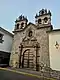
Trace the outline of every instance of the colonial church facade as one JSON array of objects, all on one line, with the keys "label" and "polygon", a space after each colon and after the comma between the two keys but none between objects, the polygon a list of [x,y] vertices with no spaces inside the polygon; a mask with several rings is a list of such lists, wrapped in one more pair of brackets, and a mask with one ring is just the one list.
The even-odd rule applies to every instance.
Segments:
[{"label": "colonial church facade", "polygon": [[22,16],[22,15],[17,18],[19,19],[16,19],[15,24],[15,28],[13,32],[14,34],[12,48],[10,59],[10,62],[9,63],[11,67],[22,68],[28,68],[39,71],[39,70],[43,70],[50,67],[50,63],[49,50],[49,33],[47,32],[52,31],[53,27],[52,29],[51,20],[51,14],[50,9],[48,12],[46,9],[42,9],[42,11],[41,9],[37,15],[36,13],[35,20],[35,24],[34,24],[30,22],[28,24],[28,19],[26,17]]}]

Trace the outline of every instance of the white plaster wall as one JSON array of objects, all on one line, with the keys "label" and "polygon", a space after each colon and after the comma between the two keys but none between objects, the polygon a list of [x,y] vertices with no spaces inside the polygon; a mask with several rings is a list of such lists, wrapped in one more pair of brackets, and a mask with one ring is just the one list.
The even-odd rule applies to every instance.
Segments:
[{"label": "white plaster wall", "polygon": [[12,45],[13,37],[8,34],[5,33],[0,31],[0,33],[4,34],[3,39],[4,40],[3,43],[0,43],[0,51],[11,52]]},{"label": "white plaster wall", "polygon": [[[56,32],[51,32],[49,35],[49,48],[50,60],[50,66],[53,70],[57,70],[60,71],[60,31],[54,31]],[[55,46],[57,40],[58,44],[59,44],[59,48],[57,50]]]}]

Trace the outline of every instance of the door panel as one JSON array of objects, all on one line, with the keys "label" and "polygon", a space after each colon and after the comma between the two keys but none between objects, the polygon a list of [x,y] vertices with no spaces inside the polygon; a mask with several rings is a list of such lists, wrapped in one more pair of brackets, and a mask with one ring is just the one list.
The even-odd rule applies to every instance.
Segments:
[{"label": "door panel", "polygon": [[33,67],[33,54],[29,48],[27,51],[26,49],[26,51],[23,55],[23,64],[24,68],[29,68]]}]

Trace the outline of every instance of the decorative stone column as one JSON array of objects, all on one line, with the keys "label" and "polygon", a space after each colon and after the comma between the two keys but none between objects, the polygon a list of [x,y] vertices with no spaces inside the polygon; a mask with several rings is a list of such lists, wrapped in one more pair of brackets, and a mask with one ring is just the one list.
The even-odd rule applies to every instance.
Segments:
[{"label": "decorative stone column", "polygon": [[19,68],[20,68],[22,64],[21,63],[21,59],[22,55],[23,45],[21,43],[19,47],[20,52],[19,59]]},{"label": "decorative stone column", "polygon": [[36,71],[39,71],[39,61],[38,61],[40,56],[38,56],[39,52],[38,54],[38,49],[41,47],[37,44],[39,43],[37,41],[36,48]]}]

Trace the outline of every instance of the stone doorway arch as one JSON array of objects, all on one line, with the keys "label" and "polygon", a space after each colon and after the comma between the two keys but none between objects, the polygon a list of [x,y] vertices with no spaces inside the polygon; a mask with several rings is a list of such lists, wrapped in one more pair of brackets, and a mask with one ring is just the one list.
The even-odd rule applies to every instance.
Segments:
[{"label": "stone doorway arch", "polygon": [[40,47],[38,42],[34,40],[35,41],[31,40],[33,41],[30,40],[27,45],[27,41],[21,43],[20,47],[19,45],[20,50],[20,54],[19,63],[20,67],[25,68],[31,68],[38,71],[39,69],[39,61],[38,61],[40,56],[38,55],[39,53],[39,49]]},{"label": "stone doorway arch", "polygon": [[[30,53],[30,49],[26,49],[23,53],[22,66],[22,67],[27,68],[33,68],[33,54]],[[32,55],[32,56],[31,57],[31,55]]]}]

